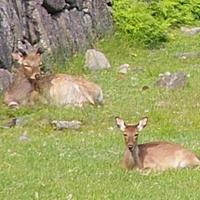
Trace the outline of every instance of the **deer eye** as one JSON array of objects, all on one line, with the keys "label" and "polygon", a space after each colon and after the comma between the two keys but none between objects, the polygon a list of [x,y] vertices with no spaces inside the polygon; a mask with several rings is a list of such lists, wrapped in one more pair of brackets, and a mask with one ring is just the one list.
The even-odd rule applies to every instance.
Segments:
[{"label": "deer eye", "polygon": [[124,136],[127,137],[127,134],[124,133]]},{"label": "deer eye", "polygon": [[28,66],[28,63],[24,61],[23,64],[23,66]]},{"label": "deer eye", "polygon": [[26,70],[31,71],[32,70],[30,66],[29,68],[28,65],[24,65],[24,67]]},{"label": "deer eye", "polygon": [[28,71],[28,72],[32,72],[32,68],[30,67],[24,66],[24,69]]}]

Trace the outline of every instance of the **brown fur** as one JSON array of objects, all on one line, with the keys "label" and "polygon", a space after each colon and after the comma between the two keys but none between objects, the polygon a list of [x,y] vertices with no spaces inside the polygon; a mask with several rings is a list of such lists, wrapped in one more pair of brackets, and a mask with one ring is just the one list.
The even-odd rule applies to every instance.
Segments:
[{"label": "brown fur", "polygon": [[200,162],[199,158],[191,151],[184,148],[181,145],[164,141],[146,143],[137,145],[137,139],[138,131],[141,131],[145,127],[147,122],[147,118],[143,118],[138,124],[134,125],[126,125],[121,118],[117,117],[116,120],[117,124],[124,133],[125,143],[125,150],[123,162],[123,166],[128,170],[136,168],[136,169],[140,169],[145,170],[143,169],[164,170],[173,168],[177,169],[180,168],[200,166]]},{"label": "brown fur", "polygon": [[31,93],[33,90],[33,88],[30,82],[24,74],[19,70],[16,75],[14,82],[11,85],[6,91],[4,95],[4,103],[10,106],[16,106],[26,104],[29,102],[29,97]]},{"label": "brown fur", "polygon": [[72,105],[81,106],[85,103],[90,102],[88,103],[95,104],[102,103],[103,99],[103,96],[101,88],[97,85],[96,84],[81,77],[68,75],[66,74],[58,74],[54,75],[50,75],[42,77],[39,78],[35,83],[35,88],[44,98],[48,100],[49,103],[52,103],[58,105]]},{"label": "brown fur", "polygon": [[19,66],[15,75],[14,81],[13,82],[6,91],[4,95],[4,103],[10,106],[17,106],[25,104],[32,103],[32,99],[31,99],[33,95],[31,94],[34,90],[34,88],[31,82],[31,79],[34,79],[37,74],[40,74],[40,67],[39,67],[41,62],[40,57],[40,53],[38,50],[35,52],[33,52],[29,54],[23,55],[19,53],[13,53],[12,56],[14,60],[16,60],[19,64]]},{"label": "brown fur", "polygon": [[70,105],[81,106],[87,102],[93,104],[99,104],[103,103],[103,95],[102,91],[100,87],[94,83],[81,77],[64,74],[58,74],[41,76],[40,71],[40,52],[36,51],[35,53],[31,53],[23,56],[17,53],[13,53],[13,58],[19,62],[20,66],[16,75],[16,78],[10,88],[5,92],[4,101],[7,105],[12,106],[16,106],[29,103],[33,104],[36,100],[40,100],[43,103],[49,103],[57,105]]}]

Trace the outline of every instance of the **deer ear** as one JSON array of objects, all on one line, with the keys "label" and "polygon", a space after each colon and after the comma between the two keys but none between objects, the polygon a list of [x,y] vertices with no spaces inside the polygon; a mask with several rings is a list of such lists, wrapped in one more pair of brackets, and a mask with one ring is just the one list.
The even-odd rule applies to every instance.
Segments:
[{"label": "deer ear", "polygon": [[140,120],[137,126],[138,131],[141,131],[147,124],[148,119],[149,118],[145,117],[144,118]]},{"label": "deer ear", "polygon": [[123,121],[124,120],[119,117],[115,117],[116,123],[119,128],[123,131],[125,130],[126,126],[125,122]]},{"label": "deer ear", "polygon": [[36,54],[41,55],[43,52],[44,54],[44,49],[40,47],[36,50]]}]

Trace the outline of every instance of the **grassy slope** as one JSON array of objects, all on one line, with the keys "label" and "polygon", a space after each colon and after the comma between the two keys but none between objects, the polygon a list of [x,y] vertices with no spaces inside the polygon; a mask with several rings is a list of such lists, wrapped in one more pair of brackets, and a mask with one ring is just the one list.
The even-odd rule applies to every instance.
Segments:
[{"label": "grassy slope", "polygon": [[[28,121],[25,126],[8,129],[0,129],[0,199],[7,200],[22,199],[26,200],[33,199],[53,200],[58,199],[88,199],[117,199],[182,199],[200,199],[200,170],[188,169],[176,171],[172,170],[161,173],[155,173],[145,176],[135,171],[127,172],[120,167],[120,161],[123,155],[124,146],[122,137],[119,130],[115,127],[114,116],[122,116],[127,122],[136,122],[145,115],[149,116],[149,123],[139,138],[139,142],[155,140],[168,140],[182,144],[200,155],[200,114],[200,97],[199,90],[200,58],[184,60],[177,59],[174,55],[179,52],[199,51],[199,36],[188,38],[178,33],[175,40],[169,43],[164,49],[151,51],[131,47],[128,41],[115,37],[107,41],[101,41],[97,47],[105,53],[111,62],[112,69],[99,72],[90,72],[83,68],[84,59],[81,55],[73,59],[66,67],[68,73],[78,74],[83,72],[85,76],[101,85],[104,91],[105,103],[103,107],[97,107],[87,106],[83,108],[60,108],[44,106],[24,107],[19,110],[10,110],[1,104],[0,123],[12,117],[23,117]],[[155,88],[153,83],[157,80],[159,73],[167,72],[182,71],[190,74],[187,86],[184,90],[171,91]],[[67,120],[75,119],[83,121],[83,125],[80,131],[73,131],[69,130],[59,131],[53,130],[46,121],[54,119]],[[118,75],[118,66],[124,63],[131,64],[131,69],[127,75]],[[19,137],[25,131],[30,137],[29,141],[20,141]],[[147,85],[151,88],[142,92],[142,87]]]}]

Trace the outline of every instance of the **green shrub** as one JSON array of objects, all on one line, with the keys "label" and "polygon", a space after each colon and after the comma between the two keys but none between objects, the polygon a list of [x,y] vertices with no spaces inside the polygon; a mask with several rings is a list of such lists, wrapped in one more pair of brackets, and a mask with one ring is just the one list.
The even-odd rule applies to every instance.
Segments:
[{"label": "green shrub", "polygon": [[168,24],[162,23],[152,16],[147,4],[143,2],[141,2],[130,0],[117,0],[114,4],[114,16],[117,27],[121,32],[127,34],[128,38],[129,36],[131,40],[136,40],[147,46],[156,46],[163,42],[167,39],[165,31]]},{"label": "green shrub", "polygon": [[145,0],[114,0],[114,6],[113,13],[117,28],[122,34],[126,34],[130,39],[130,41],[138,41],[142,44],[149,47],[154,47],[158,46],[167,40],[170,37],[167,33],[169,27],[179,26],[183,24],[192,24],[195,20],[200,19],[200,4],[199,0],[153,0],[149,1]]},{"label": "green shrub", "polygon": [[194,19],[199,20],[200,20],[200,1],[198,0],[190,0],[193,2],[191,3],[193,8],[192,7],[192,12]]},{"label": "green shrub", "polygon": [[192,12],[193,8],[193,5],[191,0],[165,0],[161,1],[152,1],[151,5],[150,3],[149,9],[151,10],[152,17],[153,16],[159,20],[164,20],[169,22],[167,23],[171,26],[178,26],[181,24],[190,24],[194,21],[194,17]]}]

